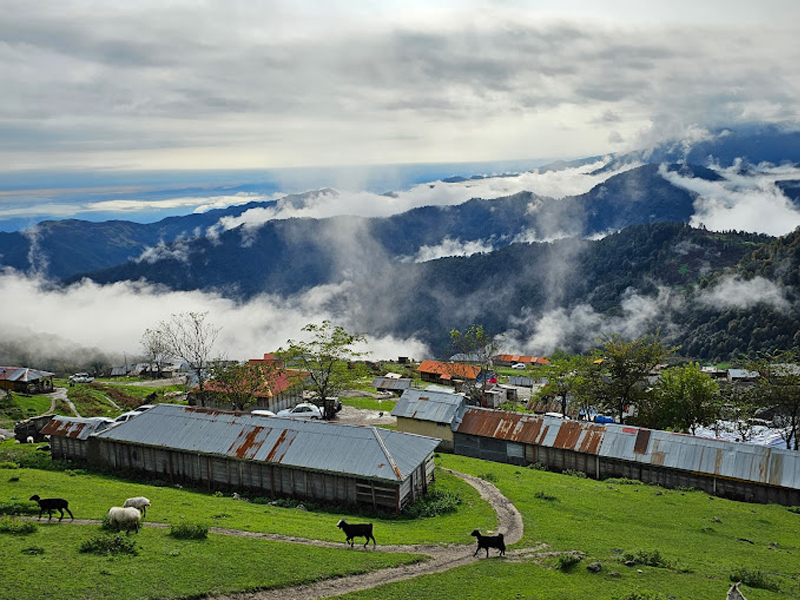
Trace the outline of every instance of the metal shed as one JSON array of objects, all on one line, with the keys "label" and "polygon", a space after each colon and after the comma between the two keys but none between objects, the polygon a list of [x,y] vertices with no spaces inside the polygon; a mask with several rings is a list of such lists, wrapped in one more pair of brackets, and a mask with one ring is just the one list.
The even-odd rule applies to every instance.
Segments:
[{"label": "metal shed", "polygon": [[166,404],[160,404],[133,419],[91,436],[88,457],[90,461],[120,469],[146,473],[170,481],[185,481],[206,486],[210,489],[246,489],[269,496],[286,496],[330,502],[368,505],[398,512],[425,492],[433,477],[434,453],[438,439],[377,428],[280,418]]},{"label": "metal shed", "polygon": [[397,419],[397,425],[399,430],[406,432],[441,438],[439,449],[453,452],[453,431],[460,421],[466,409],[466,401],[463,395],[426,390],[409,389],[404,392],[391,412]]},{"label": "metal shed", "polygon": [[55,416],[41,431],[42,435],[50,435],[51,453],[54,459],[64,457],[71,458],[86,459],[88,454],[88,439],[94,434],[115,424],[109,419],[101,417],[86,418]]},{"label": "metal shed", "polygon": [[800,453],[792,451],[614,424],[600,424],[565,420],[551,417],[482,409],[470,407],[466,412],[454,435],[455,453],[480,458],[523,465],[538,463],[553,471],[578,470],[596,478],[626,477],[669,487],[695,487],[711,493],[744,500],[796,505],[800,503]]}]

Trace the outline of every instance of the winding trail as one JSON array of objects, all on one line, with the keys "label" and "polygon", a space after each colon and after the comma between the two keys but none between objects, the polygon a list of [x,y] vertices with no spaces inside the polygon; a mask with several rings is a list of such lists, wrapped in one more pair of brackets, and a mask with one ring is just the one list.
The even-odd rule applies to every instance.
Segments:
[{"label": "winding trail", "polygon": [[[424,554],[431,557],[429,561],[380,570],[368,573],[331,579],[297,587],[229,595],[215,596],[215,600],[311,600],[326,598],[408,579],[423,575],[441,572],[480,560],[485,560],[484,555],[473,557],[475,547],[471,545],[405,545],[401,546],[381,546],[380,551]],[[500,522],[496,532],[503,532],[507,544],[514,544],[522,538],[524,531],[522,516],[508,499],[491,483],[468,474],[447,470],[460,477],[476,488],[479,493],[496,511]],[[262,537],[280,541],[341,548],[342,544],[299,539],[282,536],[237,532],[254,537]]]}]

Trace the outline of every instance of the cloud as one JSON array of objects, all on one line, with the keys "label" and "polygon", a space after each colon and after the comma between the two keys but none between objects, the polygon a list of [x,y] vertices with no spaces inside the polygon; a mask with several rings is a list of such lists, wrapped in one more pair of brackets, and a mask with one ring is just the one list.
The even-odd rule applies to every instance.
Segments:
[{"label": "cloud", "polygon": [[[134,356],[141,352],[140,342],[143,332],[174,313],[190,311],[210,313],[207,320],[222,328],[214,352],[232,359],[244,359],[258,357],[283,345],[290,339],[302,339],[302,327],[311,322],[319,322],[326,318],[353,331],[363,331],[358,322],[345,313],[337,312],[335,299],[343,290],[338,285],[316,288],[301,296],[283,298],[267,295],[260,296],[246,303],[238,303],[217,295],[198,292],[174,292],[140,282],[126,282],[102,286],[86,280],[63,289],[52,287],[43,280],[11,271],[0,274],[0,301],[20,325],[8,323],[7,335],[12,335],[15,331],[40,338],[45,335],[62,341],[64,348],[100,348],[109,354]],[[376,335],[368,338],[368,348],[378,360],[399,356],[427,356],[427,347],[418,340]],[[48,364],[31,365],[46,369]]]},{"label": "cloud", "polygon": [[776,284],[761,277],[755,277],[749,280],[743,280],[737,277],[727,277],[714,286],[703,291],[697,300],[702,304],[719,310],[732,309],[748,309],[758,304],[765,304],[781,310],[787,310],[790,305],[783,292]]},{"label": "cloud", "polygon": [[230,11],[225,3],[143,2],[97,6],[80,0],[64,1],[55,12],[46,4],[9,0],[0,30],[0,77],[5,84],[0,104],[0,153],[8,169],[88,166],[94,168],[261,168],[265,166],[449,162],[516,157],[584,156],[605,152],[611,124],[619,141],[666,123],[717,125],[752,120],[799,120],[796,92],[800,75],[800,59],[791,2],[768,2],[757,20],[731,19],[728,14],[747,12],[744,8],[718,10],[713,23],[694,6],[678,7],[662,20],[646,16],[627,3],[600,11],[587,5],[553,11],[526,3],[417,3],[400,11],[395,4],[354,9],[348,3],[251,3]]},{"label": "cloud", "polygon": [[430,261],[445,257],[456,256],[470,256],[477,253],[487,253],[493,251],[493,247],[490,243],[480,240],[463,242],[459,239],[454,240],[446,236],[438,246],[431,246],[423,245],[419,250],[416,256],[412,260],[417,263]]},{"label": "cloud", "polygon": [[800,168],[789,166],[757,165],[742,173],[742,165],[738,163],[726,169],[715,169],[722,179],[718,181],[709,181],[705,179],[685,177],[674,171],[668,171],[662,166],[659,173],[673,185],[693,192],[698,196],[694,204],[695,212],[690,221],[693,227],[705,227],[714,231],[737,230],[764,233],[775,236],[786,235],[800,225],[800,211],[783,193],[777,185],[779,181],[800,179]]},{"label": "cloud", "polygon": [[589,350],[614,333],[628,339],[635,339],[658,326],[665,338],[672,334],[672,326],[663,318],[681,301],[663,287],[655,297],[641,295],[630,288],[621,299],[619,316],[607,316],[596,312],[590,305],[583,303],[568,308],[560,307],[545,311],[541,316],[521,318],[512,322],[514,329],[505,334],[508,345],[530,355],[548,355],[559,348],[583,352]]},{"label": "cloud", "polygon": [[377,194],[365,191],[344,191],[325,189],[277,198],[273,206],[252,208],[237,216],[224,217],[210,230],[212,234],[242,226],[246,229],[253,229],[270,220],[296,218],[328,218],[338,216],[387,217],[424,206],[451,206],[460,204],[472,198],[495,199],[526,191],[539,195],[558,199],[584,193],[611,177],[636,165],[626,165],[614,170],[598,172],[606,163],[605,159],[581,166],[556,170],[535,169],[531,171],[507,176],[487,176],[455,182],[438,181],[416,185],[408,189],[385,194]]}]

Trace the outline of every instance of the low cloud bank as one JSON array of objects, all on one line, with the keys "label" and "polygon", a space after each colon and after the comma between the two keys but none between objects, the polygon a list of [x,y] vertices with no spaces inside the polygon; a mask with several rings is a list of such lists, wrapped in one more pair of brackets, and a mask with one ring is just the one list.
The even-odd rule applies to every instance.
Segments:
[{"label": "low cloud bank", "polygon": [[789,308],[790,304],[779,287],[770,281],[761,277],[757,277],[746,281],[736,277],[731,277],[724,279],[714,287],[706,290],[699,296],[698,301],[706,306],[721,310],[733,308],[748,309],[758,304],[767,304],[782,311]]},{"label": "low cloud bank", "polygon": [[[130,359],[141,351],[140,342],[143,332],[171,314],[188,311],[207,312],[209,321],[222,328],[215,349],[217,353],[232,359],[256,358],[285,344],[290,339],[302,339],[302,327],[309,323],[328,319],[353,331],[361,331],[351,316],[336,314],[329,309],[330,299],[340,291],[334,287],[315,288],[302,296],[283,299],[265,295],[243,304],[216,295],[199,292],[174,292],[140,282],[125,282],[102,286],[86,280],[63,289],[50,287],[44,280],[10,271],[0,274],[0,302],[19,325],[8,325],[6,335],[54,339],[67,352],[74,352],[76,348],[97,348],[110,355],[126,355]],[[387,359],[402,356],[426,356],[428,351],[425,345],[416,339],[368,338],[368,348],[376,359]],[[37,367],[48,369],[47,364],[31,364]],[[36,360],[36,352],[30,351],[31,360]]]}]

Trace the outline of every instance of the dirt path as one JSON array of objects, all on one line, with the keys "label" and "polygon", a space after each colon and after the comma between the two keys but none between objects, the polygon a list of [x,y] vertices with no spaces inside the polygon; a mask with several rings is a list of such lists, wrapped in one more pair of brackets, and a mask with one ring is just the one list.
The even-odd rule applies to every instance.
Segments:
[{"label": "dirt path", "polygon": [[[485,559],[483,552],[474,558],[475,545],[406,545],[401,546],[380,546],[380,551],[424,554],[432,558],[428,561],[363,574],[332,579],[293,588],[220,596],[216,596],[214,600],[314,600],[370,588],[427,574],[442,572],[458,566]],[[483,498],[491,504],[497,513],[500,523],[496,531],[504,534],[506,543],[510,545],[519,541],[524,531],[522,516],[508,499],[492,484],[476,477],[458,472],[450,471],[475,487]],[[289,542],[341,548],[343,544],[298,539],[281,536],[235,532],[250,536]],[[497,551],[492,551],[490,555],[495,556]]]},{"label": "dirt path", "polygon": [[69,407],[76,417],[80,417],[81,416],[73,403],[69,400],[66,388],[61,387],[57,387],[54,392],[50,393],[51,403],[49,410],[43,414],[45,415],[54,413],[57,400],[63,400]]}]

